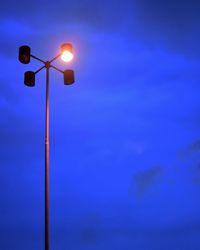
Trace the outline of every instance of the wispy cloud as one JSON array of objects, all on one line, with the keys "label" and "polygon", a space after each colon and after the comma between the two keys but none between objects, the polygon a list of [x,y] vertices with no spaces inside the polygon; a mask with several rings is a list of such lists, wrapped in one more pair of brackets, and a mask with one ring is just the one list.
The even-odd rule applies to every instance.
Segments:
[{"label": "wispy cloud", "polygon": [[135,190],[136,197],[142,198],[146,193],[147,194],[148,192],[151,188],[157,181],[161,174],[162,174],[163,168],[159,166],[155,166],[155,167],[150,168],[136,174],[132,177],[132,185]]}]

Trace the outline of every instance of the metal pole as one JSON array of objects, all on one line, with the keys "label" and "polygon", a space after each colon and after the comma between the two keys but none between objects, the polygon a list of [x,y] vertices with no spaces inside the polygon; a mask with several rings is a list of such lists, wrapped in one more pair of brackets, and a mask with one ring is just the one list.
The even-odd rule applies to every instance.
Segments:
[{"label": "metal pole", "polygon": [[45,250],[49,250],[49,67],[46,67],[46,107],[45,126]]},{"label": "metal pole", "polygon": [[[50,206],[49,198],[50,194],[49,187],[50,180],[49,179],[49,155],[50,157],[49,148],[49,73],[50,67],[51,67],[60,72],[64,74],[65,77],[65,71],[63,71],[52,65],[50,64],[54,61],[59,57],[61,56],[61,53],[60,53],[50,61],[45,61],[31,54],[30,53],[30,47],[26,46],[21,46],[19,49],[19,61],[23,63],[29,63],[31,57],[43,63],[45,65],[37,70],[38,71],[32,72],[28,72],[31,73],[31,77],[25,84],[28,86],[34,86],[35,84],[35,75],[39,72],[44,68],[46,68],[46,106],[45,113],[46,111],[45,118],[45,212],[45,221],[44,219],[45,225],[45,250],[49,250],[50,248],[50,238],[49,236],[50,232],[49,225],[50,227],[49,216],[49,204]],[[73,77],[73,72],[71,69],[70,72],[72,75],[70,77],[70,81],[64,84],[71,84],[74,82]],[[71,53],[72,46],[69,44],[63,44],[62,47],[65,45],[69,50]],[[32,74],[33,72],[34,74],[33,76]]]}]

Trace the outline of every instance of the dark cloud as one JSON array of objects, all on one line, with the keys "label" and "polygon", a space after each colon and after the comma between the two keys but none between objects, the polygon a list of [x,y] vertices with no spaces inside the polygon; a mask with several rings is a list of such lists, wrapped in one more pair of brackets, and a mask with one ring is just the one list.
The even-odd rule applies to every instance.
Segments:
[{"label": "dark cloud", "polygon": [[0,80],[1,84],[0,85],[0,103],[4,105],[5,104],[11,105],[15,103],[19,100],[19,98],[17,94],[11,86],[11,84],[6,84],[5,80],[1,79]]},{"label": "dark cloud", "polygon": [[94,247],[98,250],[103,249],[131,249],[138,248],[142,250],[149,249],[162,249],[166,250],[171,249],[175,249],[179,247],[184,250],[193,249],[197,249],[200,243],[198,239],[199,227],[199,222],[190,225],[186,224],[178,226],[172,226],[168,228],[164,228],[154,227],[149,228],[147,227],[123,226],[119,223],[118,225],[99,228],[96,230],[97,234],[96,241],[90,242],[90,243],[83,241],[79,242],[77,231],[74,231],[72,236],[68,243],[73,237],[75,243],[72,247],[77,247],[78,243],[79,243],[81,248],[93,249]]},{"label": "dark cloud", "polygon": [[166,22],[168,23],[181,24],[188,25],[184,22],[186,21],[191,22],[195,20],[199,19],[199,15],[200,4],[198,1],[194,0],[175,0],[177,1],[169,0],[160,1],[158,0],[152,0],[151,2],[147,0],[141,0],[137,2],[137,6],[139,6],[142,14],[142,10],[146,14],[146,18],[149,18],[152,22],[157,21],[157,17],[160,17],[160,20],[163,20],[163,23],[161,23],[161,25]]},{"label": "dark cloud", "polygon": [[4,119],[0,123],[0,136],[1,140],[0,151],[1,162],[5,164],[10,162],[10,166],[14,166],[11,163],[16,163],[29,162],[35,159],[42,157],[43,152],[43,148],[37,146],[42,143],[43,135],[41,130],[38,131],[37,126],[31,121],[30,117],[17,113],[13,111],[8,108],[0,111],[4,113]]},{"label": "dark cloud", "polygon": [[[86,1],[65,1],[51,2],[44,1],[41,7],[41,1],[33,1],[29,3],[21,0],[17,2],[9,1],[4,2],[0,11],[2,22],[9,19],[22,24],[30,28],[33,33],[23,35],[23,32],[18,32],[18,36],[14,38],[19,44],[23,41],[32,42],[41,46],[42,43],[59,36],[61,36],[69,34],[69,25],[78,25],[83,31],[87,32],[87,27],[103,32],[116,32],[122,36],[126,36],[132,41],[142,41],[150,47],[166,47],[176,53],[181,53],[197,58],[200,54],[200,49],[198,45],[200,41],[200,32],[198,28],[200,6],[199,2],[186,0],[182,1],[179,0],[175,1],[161,1],[155,0],[151,1],[143,0],[141,1],[137,0],[133,1],[127,0],[122,3],[121,1],[104,1],[98,2],[90,0]],[[7,31],[2,31],[1,48],[5,47],[5,50],[2,49],[2,53],[12,51],[13,43],[9,38],[14,36],[7,34],[20,28],[13,24],[8,27]],[[50,32],[44,36],[44,31]],[[120,8],[120,11],[113,11]]]},{"label": "dark cloud", "polygon": [[[127,19],[126,15],[129,5],[129,1],[122,4],[121,1],[105,1],[98,2],[90,0],[80,1],[79,0],[73,1],[38,1],[38,0],[30,2],[21,0],[17,2],[9,1],[2,4],[0,12],[1,16],[1,26],[0,33],[1,31],[0,52],[5,56],[11,55],[15,56],[18,52],[18,48],[14,47],[17,45],[26,44],[34,45],[36,48],[43,47],[47,47],[42,45],[49,44],[50,40],[55,42],[58,37],[69,36],[72,32],[69,27],[71,25],[80,27],[83,33],[87,34],[87,27],[97,31],[101,30],[103,32],[118,31],[116,32],[122,31]],[[115,8],[120,8],[122,18],[120,18],[117,12],[113,11]],[[80,29],[79,31],[74,27],[76,31],[74,35],[80,39]]]},{"label": "dark cloud", "polygon": [[[196,157],[199,158],[200,148],[200,140],[198,139],[196,140],[188,145],[188,146],[184,148],[186,149],[182,149],[177,151],[177,155],[179,159],[184,160],[193,159],[193,161]],[[197,164],[198,166],[199,168],[199,164]]]},{"label": "dark cloud", "polygon": [[[9,1],[4,2],[1,6],[1,18],[11,18],[15,17],[19,20],[22,20],[38,28],[46,26],[47,27],[52,25],[55,23],[62,23],[63,26],[64,23],[73,22],[87,24],[90,26],[103,27],[107,29],[110,27],[118,25],[123,22],[124,17],[129,5],[129,1],[122,2],[118,0],[112,1],[104,1],[98,2],[91,0],[86,0],[78,1],[80,0],[70,1],[59,1],[55,2],[46,0],[42,2],[38,0],[30,2],[21,0],[17,2]],[[121,13],[120,14],[121,18],[120,19],[118,13],[114,11],[115,7],[120,8]]]},{"label": "dark cloud", "polygon": [[152,186],[160,175],[161,175],[162,171],[162,167],[158,166],[151,168],[146,170],[139,173],[138,173],[132,177],[132,182],[136,192],[136,196],[140,197],[144,195]]},{"label": "dark cloud", "polygon": [[199,56],[200,54],[199,41],[200,43],[200,32],[198,26],[200,19],[199,13],[200,11],[200,2],[195,0],[191,1],[187,0],[182,1],[180,0],[175,1],[171,0],[167,1],[167,0],[162,1],[156,0],[151,1],[145,0],[137,1],[138,10],[137,14],[139,25],[141,29],[139,32],[143,38],[144,37],[153,43],[168,47],[173,50],[177,53],[183,53],[187,55],[194,56]]},{"label": "dark cloud", "polygon": [[93,244],[97,243],[97,241],[99,237],[99,219],[97,215],[93,214],[89,215],[91,216],[87,216],[83,219],[85,220],[81,222],[80,231],[78,235],[78,241],[80,241],[81,245],[84,244]]},{"label": "dark cloud", "polygon": [[190,150],[188,151],[196,152],[200,152],[200,140],[197,140],[195,141],[190,145],[188,149]]}]

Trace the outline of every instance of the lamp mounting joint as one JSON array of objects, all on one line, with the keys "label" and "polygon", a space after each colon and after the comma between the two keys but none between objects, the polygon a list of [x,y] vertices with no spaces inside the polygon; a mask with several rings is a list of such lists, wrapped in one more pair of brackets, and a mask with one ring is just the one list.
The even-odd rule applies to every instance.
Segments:
[{"label": "lamp mounting joint", "polygon": [[45,66],[48,70],[51,66],[51,65],[49,61],[48,61],[46,63],[45,61]]}]

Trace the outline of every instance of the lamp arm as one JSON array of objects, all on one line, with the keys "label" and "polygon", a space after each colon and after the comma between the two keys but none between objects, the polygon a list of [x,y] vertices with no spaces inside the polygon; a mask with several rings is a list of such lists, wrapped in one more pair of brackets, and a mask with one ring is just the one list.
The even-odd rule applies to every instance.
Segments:
[{"label": "lamp arm", "polygon": [[56,70],[61,73],[65,73],[63,71],[52,65],[49,66],[53,68]]},{"label": "lamp arm", "polygon": [[50,62],[50,63],[54,61],[60,57],[62,53],[60,53],[48,62]]},{"label": "lamp arm", "polygon": [[39,72],[44,68],[46,67],[44,66],[38,69],[38,70],[33,73],[37,74]]},{"label": "lamp arm", "polygon": [[45,64],[46,62],[43,60],[31,54],[30,56],[35,59]]}]

